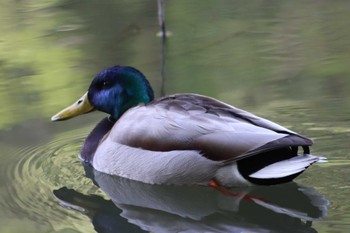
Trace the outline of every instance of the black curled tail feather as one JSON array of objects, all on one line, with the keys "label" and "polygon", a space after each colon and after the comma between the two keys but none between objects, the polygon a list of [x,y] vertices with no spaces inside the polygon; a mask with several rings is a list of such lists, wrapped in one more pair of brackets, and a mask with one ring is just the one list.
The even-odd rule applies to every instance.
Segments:
[{"label": "black curled tail feather", "polygon": [[[263,185],[271,185],[289,182],[291,181],[299,175],[309,166],[313,163],[317,161],[317,157],[313,156],[308,157],[304,157],[304,159],[299,159],[301,155],[298,155],[298,146],[290,146],[260,153],[237,161],[238,170],[244,178],[254,184]],[[284,165],[281,169],[281,173],[283,173],[285,167],[288,171],[289,167],[288,160],[293,159],[293,163],[300,161],[300,166],[297,166],[294,173],[293,168],[294,170],[295,164],[291,165],[293,169],[286,176],[278,176],[275,178],[271,175],[264,178],[260,178],[252,177],[251,175],[257,172],[270,165],[280,162]],[[309,150],[308,146],[302,146],[305,154],[309,154]],[[287,161],[284,164],[283,161]]]}]

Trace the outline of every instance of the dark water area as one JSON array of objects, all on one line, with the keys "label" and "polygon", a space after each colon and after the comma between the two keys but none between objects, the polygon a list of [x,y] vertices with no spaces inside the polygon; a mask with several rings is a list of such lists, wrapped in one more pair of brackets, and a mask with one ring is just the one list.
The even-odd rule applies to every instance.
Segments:
[{"label": "dark water area", "polygon": [[[350,2],[345,0],[333,1],[233,1],[165,0],[166,28],[172,33],[164,45],[158,36],[157,1],[11,1],[5,0],[0,3],[0,27],[2,34],[0,43],[0,232],[210,232],[348,232],[350,228],[350,157],[349,153],[350,117],[350,33],[348,29]],[[50,122],[51,116],[77,99],[85,92],[95,74],[102,69],[116,64],[133,66],[143,71],[154,88],[156,95],[178,93],[197,93],[213,97],[276,122],[313,139],[316,144],[311,148],[312,154],[326,156],[330,162],[314,165],[292,183],[274,187],[239,188],[231,190],[241,195],[228,195],[206,187],[153,186],[105,175],[84,167],[78,157],[82,142],[104,113],[95,113],[59,123]],[[162,63],[165,77],[161,77]]]}]

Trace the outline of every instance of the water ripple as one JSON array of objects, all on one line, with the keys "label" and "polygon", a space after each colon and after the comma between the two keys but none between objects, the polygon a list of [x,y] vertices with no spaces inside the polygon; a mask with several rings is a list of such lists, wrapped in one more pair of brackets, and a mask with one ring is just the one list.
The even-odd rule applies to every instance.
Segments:
[{"label": "water ripple", "polygon": [[[96,194],[101,192],[84,175],[84,170],[79,159],[77,157],[82,143],[87,134],[87,130],[75,130],[60,135],[53,140],[47,143],[39,145],[26,147],[13,154],[11,160],[18,162],[7,164],[5,168],[3,163],[1,166],[2,179],[5,179],[5,186],[3,190],[0,194],[0,206],[10,214],[25,218],[31,219],[38,223],[48,223],[52,226],[57,225],[62,225],[62,219],[66,219],[70,217],[76,220],[81,221],[81,225],[86,225],[86,217],[75,214],[60,207],[57,201],[52,194],[52,190],[65,186],[76,189],[83,193]],[[65,221],[67,225],[69,225],[69,221]]]}]

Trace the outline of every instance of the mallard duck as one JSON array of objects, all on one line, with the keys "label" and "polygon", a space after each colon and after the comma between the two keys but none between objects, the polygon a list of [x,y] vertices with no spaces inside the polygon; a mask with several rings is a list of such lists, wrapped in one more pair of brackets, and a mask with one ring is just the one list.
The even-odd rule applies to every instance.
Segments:
[{"label": "mallard duck", "polygon": [[[132,67],[124,66],[114,66],[106,69],[97,74],[87,91],[77,102],[53,116],[52,121],[65,120],[81,114],[97,110],[110,114],[95,127],[85,141],[80,155],[81,159],[90,164],[97,170],[101,172],[151,184],[208,184],[213,181],[223,186],[269,185],[289,182],[299,175],[313,163],[324,161],[326,158],[310,155],[309,147],[313,144],[312,140],[275,123],[242,110],[210,97],[196,94],[177,94],[155,99],[150,83],[140,71]],[[303,152],[298,155],[298,148],[302,148]]]}]

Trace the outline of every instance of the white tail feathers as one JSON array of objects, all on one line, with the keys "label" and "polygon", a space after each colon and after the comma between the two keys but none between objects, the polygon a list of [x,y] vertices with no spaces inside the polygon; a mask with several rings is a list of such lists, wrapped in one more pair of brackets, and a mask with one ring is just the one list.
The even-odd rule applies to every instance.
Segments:
[{"label": "white tail feathers", "polygon": [[285,177],[302,172],[303,171],[312,164],[316,162],[327,162],[327,159],[325,157],[321,157],[308,154],[301,154],[286,160],[280,161],[267,166],[248,176],[252,177],[250,178],[264,179],[281,178]]}]

